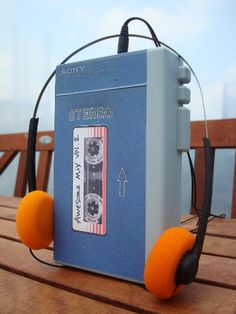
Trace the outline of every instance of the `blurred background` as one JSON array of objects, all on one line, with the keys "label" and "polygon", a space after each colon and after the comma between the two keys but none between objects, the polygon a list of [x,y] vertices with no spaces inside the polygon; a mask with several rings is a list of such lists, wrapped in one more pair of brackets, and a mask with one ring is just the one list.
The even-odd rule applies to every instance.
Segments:
[{"label": "blurred background", "polygon": [[[161,0],[157,1],[151,0],[140,1],[129,0],[111,1],[51,0],[32,1],[28,0],[0,0],[1,9],[0,14],[0,133],[7,133],[26,132],[28,128],[28,122],[32,114],[35,102],[42,85],[55,68],[66,56],[79,47],[93,40],[106,35],[119,33],[121,26],[126,19],[132,16],[138,16],[144,18],[151,24],[159,39],[171,46],[187,59],[197,74],[201,83],[206,103],[207,119],[231,118],[236,117],[236,0],[191,0],[187,1]],[[232,191],[233,163],[234,149],[223,152],[219,151],[216,156],[216,166],[217,170],[214,183],[213,207],[216,213],[224,212],[229,214]],[[40,118],[39,130],[53,130],[54,100],[54,80],[44,95],[38,114]],[[117,49],[117,38],[91,47],[72,59],[74,61],[115,54]],[[203,120],[203,113],[200,98],[200,94],[195,81],[193,79],[190,86],[192,97],[190,107],[192,120]],[[0,184],[0,194],[11,195],[13,191],[13,185],[17,159],[8,168],[1,177]],[[190,179],[187,161],[184,155],[183,162],[183,211],[188,211],[190,195]],[[153,43],[145,40],[131,38],[129,51],[153,47]],[[148,31],[142,23],[135,21],[130,24],[130,33],[149,35]],[[49,191],[53,194],[53,173],[50,180]]]}]

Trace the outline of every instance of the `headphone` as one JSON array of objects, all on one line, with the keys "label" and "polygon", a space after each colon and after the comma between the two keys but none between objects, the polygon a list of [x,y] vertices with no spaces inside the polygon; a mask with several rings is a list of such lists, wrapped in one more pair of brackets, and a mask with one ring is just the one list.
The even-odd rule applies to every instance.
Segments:
[{"label": "headphone", "polygon": [[[172,227],[164,232],[159,238],[153,247],[146,262],[144,270],[144,283],[149,291],[159,298],[163,299],[167,299],[178,293],[184,285],[187,285],[194,281],[198,270],[199,261],[206,232],[207,225],[211,207],[213,179],[213,151],[209,139],[206,135],[203,139],[205,155],[205,185],[203,206],[200,212],[199,222],[196,237],[191,232],[179,227]],[[54,71],[44,85],[38,97],[35,107],[33,116],[30,121],[28,136],[27,165],[27,176],[29,192],[22,200],[17,211],[16,221],[17,231],[22,242],[29,248],[31,253],[37,260],[41,261],[33,254],[32,250],[38,250],[47,247],[53,240],[53,199],[48,193],[37,190],[36,185],[35,156],[36,138],[39,119],[36,118],[38,107],[44,92],[55,73]],[[129,19],[123,24],[120,34],[108,36],[98,39],[76,50],[64,60],[61,64],[65,63],[73,56],[77,53],[86,48],[101,41],[112,38],[119,37],[118,53],[128,52],[128,41],[129,37],[138,37],[153,40],[157,48],[163,44],[173,51],[178,54],[189,67],[196,79],[202,95],[202,93],[199,82],[193,70],[186,60],[170,47],[158,40],[151,26],[144,20],[140,18],[134,17]],[[128,23],[133,20],[139,20],[145,23],[148,27],[152,37],[148,37],[139,35],[132,35],[128,33]],[[53,264],[45,263],[49,265]]]}]

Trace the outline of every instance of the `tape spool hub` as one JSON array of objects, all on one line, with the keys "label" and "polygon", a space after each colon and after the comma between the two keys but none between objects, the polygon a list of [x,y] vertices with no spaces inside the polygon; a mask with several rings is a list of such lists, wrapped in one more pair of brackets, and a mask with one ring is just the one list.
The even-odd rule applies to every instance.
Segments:
[{"label": "tape spool hub", "polygon": [[85,208],[85,221],[94,223],[98,224],[101,223],[102,215],[102,199],[99,195],[94,193],[90,193],[85,196],[85,200],[84,204]]},{"label": "tape spool hub", "polygon": [[103,159],[103,143],[102,138],[93,137],[86,140],[85,145],[85,160],[90,164],[95,165],[100,163]]}]

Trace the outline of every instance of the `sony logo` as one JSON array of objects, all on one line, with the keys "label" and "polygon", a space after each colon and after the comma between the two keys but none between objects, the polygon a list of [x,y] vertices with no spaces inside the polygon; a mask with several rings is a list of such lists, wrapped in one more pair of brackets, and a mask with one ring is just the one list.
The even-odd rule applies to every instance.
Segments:
[{"label": "sony logo", "polygon": [[82,74],[85,70],[86,66],[85,68],[85,65],[81,65],[81,66],[70,67],[62,69],[61,70],[60,74],[63,75],[79,74]]}]

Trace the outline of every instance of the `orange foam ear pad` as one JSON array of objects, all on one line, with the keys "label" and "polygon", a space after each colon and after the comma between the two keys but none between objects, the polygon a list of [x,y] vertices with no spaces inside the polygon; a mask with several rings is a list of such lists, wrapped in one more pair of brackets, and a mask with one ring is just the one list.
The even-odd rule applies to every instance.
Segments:
[{"label": "orange foam ear pad", "polygon": [[172,227],[164,232],[157,241],[153,247],[150,253],[145,266],[144,275],[144,281],[146,286],[148,290],[156,296],[161,299],[167,299],[180,291],[183,285],[176,286],[175,279],[176,271],[179,264],[182,256],[189,250],[193,247],[195,240],[195,236],[188,231],[180,227]]},{"label": "orange foam ear pad", "polygon": [[51,196],[45,192],[41,191],[33,191],[26,195],[22,200],[17,211],[16,222],[17,232],[22,242],[28,247],[35,250],[45,248],[52,242],[53,238],[53,200]]}]

